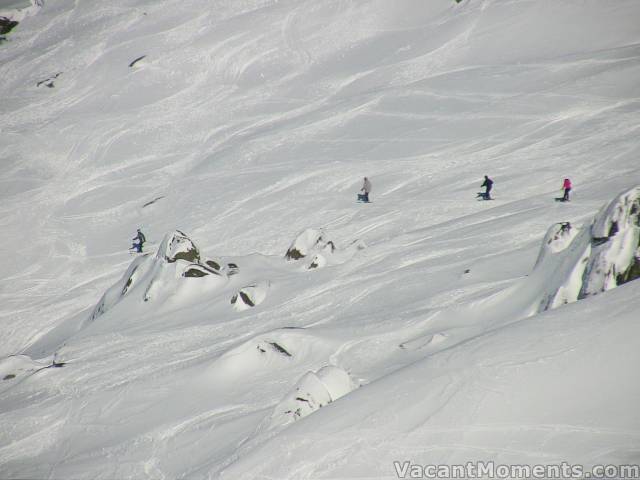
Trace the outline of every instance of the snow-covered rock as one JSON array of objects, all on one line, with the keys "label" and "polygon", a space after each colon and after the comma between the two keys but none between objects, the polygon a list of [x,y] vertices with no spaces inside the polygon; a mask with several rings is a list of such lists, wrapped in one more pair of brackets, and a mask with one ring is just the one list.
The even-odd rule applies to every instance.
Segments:
[{"label": "snow-covered rock", "polygon": [[[5,18],[7,22],[0,21],[0,34],[8,33],[27,17],[36,14],[44,5],[44,0],[17,0],[13,1],[9,0],[8,2],[0,2],[0,19]],[[6,31],[2,27],[7,24]]]},{"label": "snow-covered rock", "polygon": [[635,187],[620,194],[600,211],[596,216],[590,230],[591,238],[591,252],[585,271],[583,283],[580,292],[580,298],[599,293],[612,289],[619,285],[640,277],[640,187]]},{"label": "snow-covered rock", "polygon": [[305,374],[274,409],[271,419],[271,426],[278,425],[282,426],[304,417],[314,412],[320,408],[342,397],[357,388],[357,384],[345,370],[333,365],[327,365],[315,372],[310,371]]},{"label": "snow-covered rock", "polygon": [[288,260],[299,260],[309,256],[310,255],[315,252],[322,252],[331,253],[336,249],[333,241],[327,239],[325,234],[323,231],[310,228],[299,234],[290,246],[285,254],[285,258]]},{"label": "snow-covered rock", "polygon": [[542,311],[552,308],[612,289],[619,285],[640,277],[640,187],[635,187],[618,195],[600,210],[591,224],[578,228],[573,228],[567,223],[553,225],[546,235],[532,275],[543,278],[542,288],[543,292],[538,311]]},{"label": "snow-covered rock", "polygon": [[214,259],[201,261],[200,251],[191,239],[181,231],[176,231],[166,234],[155,255],[148,254],[137,257],[130,265],[120,281],[107,290],[91,314],[90,320],[94,320],[125,299],[131,299],[138,304],[148,302],[161,302],[169,301],[187,304],[194,302],[224,286],[228,280],[227,274]]},{"label": "snow-covered rock", "polygon": [[65,366],[65,362],[56,362],[55,358],[42,360],[34,360],[27,355],[22,354],[20,355],[13,355],[0,360],[0,392],[5,391],[16,383],[27,378],[27,377],[48,368]]},{"label": "snow-covered rock", "polygon": [[243,378],[256,376],[265,373],[276,371],[284,372],[288,368],[308,362],[315,363],[319,362],[324,363],[329,356],[335,351],[335,346],[332,341],[306,329],[292,328],[283,328],[256,335],[223,353],[212,363],[207,372],[208,382],[219,383],[229,382],[234,383]]},{"label": "snow-covered rock", "polygon": [[267,293],[271,285],[270,281],[261,281],[254,284],[243,287],[231,298],[231,303],[234,307],[236,311],[242,311],[256,306],[262,303],[266,299]]},{"label": "snow-covered rock", "polygon": [[343,263],[353,257],[357,252],[366,248],[364,242],[357,240],[353,241],[346,249],[338,249],[334,241],[328,238],[327,234],[323,231],[310,228],[299,234],[290,246],[285,254],[285,258],[289,261],[300,261],[304,266],[303,268],[308,270],[320,268],[330,265]]},{"label": "snow-covered rock", "polygon": [[187,235],[177,229],[175,232],[166,235],[157,251],[156,258],[162,259],[168,263],[172,263],[178,260],[183,260],[196,263],[200,261],[200,253],[198,249],[192,241]]}]

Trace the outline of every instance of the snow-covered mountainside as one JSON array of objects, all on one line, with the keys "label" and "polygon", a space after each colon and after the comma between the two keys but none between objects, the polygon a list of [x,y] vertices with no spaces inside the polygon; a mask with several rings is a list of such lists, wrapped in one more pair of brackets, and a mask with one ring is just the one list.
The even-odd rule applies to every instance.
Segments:
[{"label": "snow-covered mountainside", "polygon": [[[640,215],[640,3],[635,0],[460,0],[109,0],[0,1],[0,16],[17,23],[0,40],[0,273],[0,478],[214,478],[237,479],[398,478],[398,465],[459,464],[480,460],[506,464],[640,464],[640,348]],[[476,199],[484,174],[495,180],[491,202]],[[371,204],[355,201],[365,175],[372,181]],[[140,255],[127,251],[138,227],[148,239]],[[556,201],[564,177],[572,180],[571,202]]]}]

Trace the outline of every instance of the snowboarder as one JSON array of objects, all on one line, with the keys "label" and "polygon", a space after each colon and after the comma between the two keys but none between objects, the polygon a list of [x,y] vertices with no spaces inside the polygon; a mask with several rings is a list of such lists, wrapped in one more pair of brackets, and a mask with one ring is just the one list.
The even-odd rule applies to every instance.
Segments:
[{"label": "snowboarder", "polygon": [[486,175],[484,177],[484,181],[481,186],[486,188],[486,191],[481,193],[480,195],[483,199],[487,200],[491,200],[490,193],[492,186],[494,182]]},{"label": "snowboarder", "polygon": [[572,184],[570,180],[571,179],[565,178],[563,181],[563,185],[562,187],[564,191],[564,195],[562,199],[562,201],[569,201],[569,194],[572,188]]},{"label": "snowboarder", "polygon": [[363,186],[360,191],[365,193],[358,195],[358,200],[368,203],[369,201],[369,193],[371,192],[372,186],[371,182],[370,181],[367,177],[364,177]]},{"label": "snowboarder", "polygon": [[142,253],[143,245],[146,241],[146,237],[145,236],[138,227],[136,236],[132,239],[134,242],[131,248],[136,250],[137,253]]}]

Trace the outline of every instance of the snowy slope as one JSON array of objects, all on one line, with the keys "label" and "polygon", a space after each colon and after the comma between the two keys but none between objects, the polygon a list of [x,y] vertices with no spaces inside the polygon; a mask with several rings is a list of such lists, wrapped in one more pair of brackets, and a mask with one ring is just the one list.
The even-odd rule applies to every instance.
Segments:
[{"label": "snowy slope", "polygon": [[[392,460],[459,462],[483,457],[505,462],[640,462],[637,368],[638,286],[632,283],[563,307],[565,300],[577,300],[577,264],[591,240],[589,224],[603,205],[640,184],[638,129],[640,113],[640,6],[636,0],[539,2],[531,0],[397,1],[205,0],[79,2],[52,0],[25,16],[0,47],[0,221],[5,235],[0,248],[0,376],[0,407],[0,477],[77,478],[173,477],[280,478],[395,478]],[[550,226],[566,220],[586,234],[571,238],[573,257],[537,257]],[[632,224],[606,248],[632,260],[638,228]],[[140,225],[151,242],[148,256],[132,258],[126,249]],[[485,173],[496,180],[493,203],[473,199]],[[372,205],[356,204],[355,196],[365,175],[373,180]],[[570,204],[553,202],[565,176],[575,183]],[[175,257],[182,232],[199,256]],[[284,258],[295,246],[305,258]],[[623,261],[603,256],[607,266]]]}]

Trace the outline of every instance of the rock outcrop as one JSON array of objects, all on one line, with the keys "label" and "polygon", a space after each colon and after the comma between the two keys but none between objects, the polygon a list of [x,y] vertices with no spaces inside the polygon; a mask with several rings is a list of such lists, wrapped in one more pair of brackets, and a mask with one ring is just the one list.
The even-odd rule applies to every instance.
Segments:
[{"label": "rock outcrop", "polygon": [[0,35],[4,35],[7,34],[13,30],[19,23],[20,22],[16,21],[10,19],[6,17],[0,16]]},{"label": "rock outcrop", "polygon": [[326,233],[321,230],[311,229],[307,229],[298,235],[292,243],[285,254],[285,260],[293,262],[300,262],[304,269],[310,270],[315,269],[322,268],[328,265],[340,264],[352,258],[359,251],[367,247],[362,241],[356,240],[344,249],[338,249],[335,242],[327,237]]},{"label": "rock outcrop", "polygon": [[236,311],[242,311],[256,306],[262,303],[266,299],[267,293],[271,285],[270,281],[263,281],[243,287],[232,297],[231,302]]},{"label": "rock outcrop", "polygon": [[358,385],[346,371],[336,366],[327,365],[315,372],[309,372],[304,375],[274,409],[271,419],[271,426],[282,426],[304,417],[327,405],[354,390]]},{"label": "rock outcrop", "polygon": [[601,209],[591,224],[578,228],[573,227],[567,223],[553,225],[547,233],[532,275],[537,275],[544,279],[544,294],[540,302],[538,311],[543,311],[593,295],[604,292],[629,281],[640,278],[640,187],[635,187],[620,194],[612,201]]},{"label": "rock outcrop", "polygon": [[193,301],[193,296],[200,297],[205,296],[223,287],[228,282],[228,270],[233,270],[229,267],[221,268],[221,260],[203,259],[198,248],[188,236],[179,230],[166,234],[155,255],[146,254],[136,258],[119,281],[106,291],[92,313],[90,320],[94,320],[125,299],[139,303],[161,301]]}]

